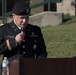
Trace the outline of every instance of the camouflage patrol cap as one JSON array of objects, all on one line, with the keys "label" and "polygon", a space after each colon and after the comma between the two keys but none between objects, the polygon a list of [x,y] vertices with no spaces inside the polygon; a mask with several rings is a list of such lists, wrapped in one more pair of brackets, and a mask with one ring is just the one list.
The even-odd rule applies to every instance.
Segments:
[{"label": "camouflage patrol cap", "polygon": [[30,12],[30,7],[23,2],[18,2],[20,3],[16,3],[13,8],[12,10],[12,14],[13,13],[17,15],[28,15]]}]

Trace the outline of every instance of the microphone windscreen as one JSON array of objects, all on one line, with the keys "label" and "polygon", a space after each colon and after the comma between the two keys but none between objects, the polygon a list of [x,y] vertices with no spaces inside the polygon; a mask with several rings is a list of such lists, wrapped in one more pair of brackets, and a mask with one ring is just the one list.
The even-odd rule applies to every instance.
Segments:
[{"label": "microphone windscreen", "polygon": [[22,26],[21,31],[24,32],[24,27],[23,28]]}]

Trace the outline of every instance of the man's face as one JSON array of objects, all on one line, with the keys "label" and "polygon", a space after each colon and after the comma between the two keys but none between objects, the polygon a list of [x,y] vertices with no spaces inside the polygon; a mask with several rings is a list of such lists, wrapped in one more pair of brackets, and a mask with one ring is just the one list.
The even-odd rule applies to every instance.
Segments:
[{"label": "man's face", "polygon": [[27,23],[28,25],[29,15],[19,15],[13,14],[13,19],[15,20],[16,24],[20,26],[21,27],[26,27]]}]

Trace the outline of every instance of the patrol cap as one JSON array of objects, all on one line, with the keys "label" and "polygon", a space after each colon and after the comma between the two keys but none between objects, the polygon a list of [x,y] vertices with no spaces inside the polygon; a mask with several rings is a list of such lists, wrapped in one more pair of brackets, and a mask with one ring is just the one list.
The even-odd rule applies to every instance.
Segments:
[{"label": "patrol cap", "polygon": [[30,12],[30,8],[26,3],[22,2],[19,2],[15,4],[12,10],[12,14],[13,13],[17,15],[28,15]]}]

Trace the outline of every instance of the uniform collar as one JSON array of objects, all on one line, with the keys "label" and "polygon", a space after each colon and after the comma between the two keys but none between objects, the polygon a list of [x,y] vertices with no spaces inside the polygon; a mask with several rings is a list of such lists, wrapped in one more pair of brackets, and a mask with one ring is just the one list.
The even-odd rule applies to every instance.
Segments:
[{"label": "uniform collar", "polygon": [[20,31],[16,24],[15,24],[13,20],[8,24],[10,25],[12,30],[15,35],[18,35],[16,34],[20,33]]},{"label": "uniform collar", "polygon": [[16,26],[21,30],[21,27],[18,25],[17,24],[15,20],[13,20]]}]

